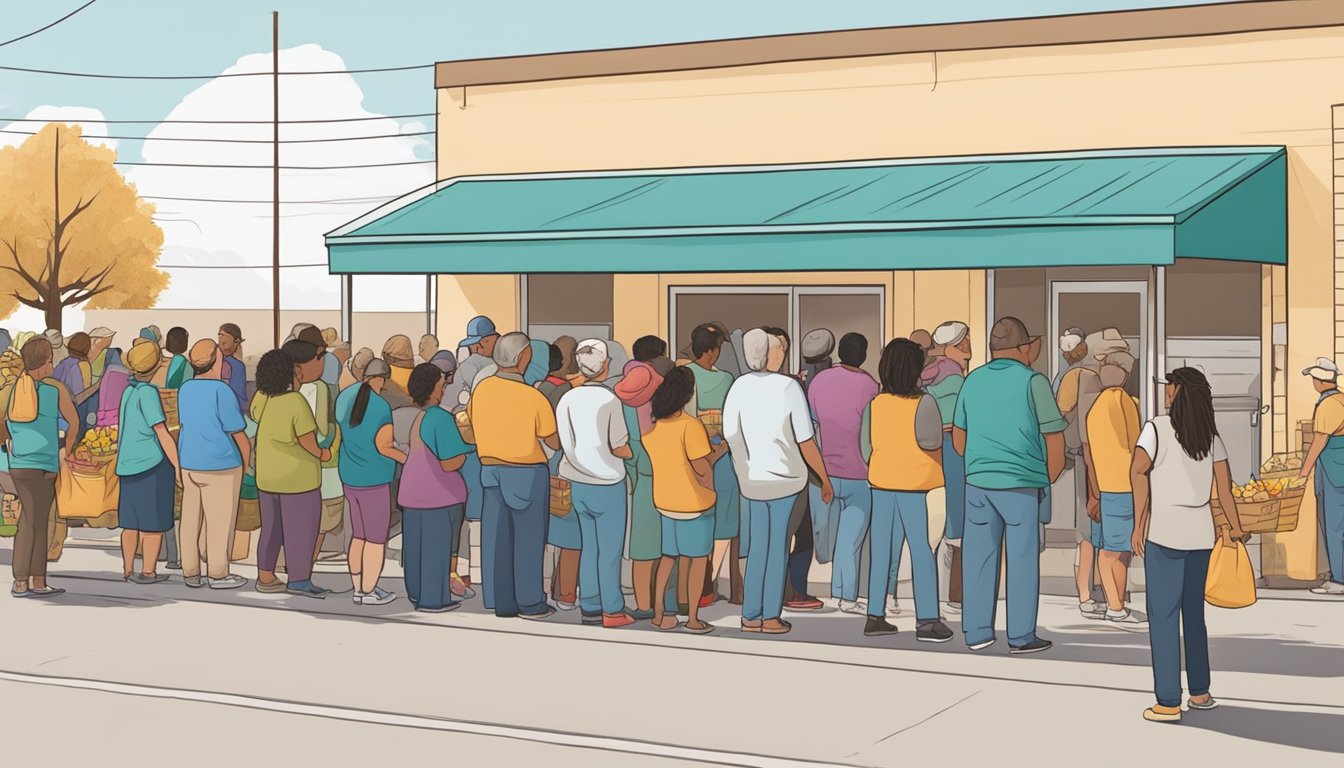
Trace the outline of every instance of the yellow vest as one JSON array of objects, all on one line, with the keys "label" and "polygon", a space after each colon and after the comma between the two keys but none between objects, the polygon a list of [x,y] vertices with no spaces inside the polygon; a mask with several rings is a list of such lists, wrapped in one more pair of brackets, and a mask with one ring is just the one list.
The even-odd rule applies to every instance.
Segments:
[{"label": "yellow vest", "polygon": [[880,394],[870,404],[870,433],[872,452],[869,464],[869,483],[875,489],[897,491],[927,491],[942,487],[944,483],[943,469],[934,452],[925,451],[918,444],[915,432],[916,413],[921,398],[905,398],[890,394]]}]

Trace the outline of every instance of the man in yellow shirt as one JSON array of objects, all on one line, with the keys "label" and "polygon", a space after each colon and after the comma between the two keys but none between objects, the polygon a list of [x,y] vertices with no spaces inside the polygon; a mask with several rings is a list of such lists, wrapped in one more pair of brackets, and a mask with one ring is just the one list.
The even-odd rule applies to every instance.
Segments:
[{"label": "man in yellow shirt", "polygon": [[[1128,567],[1132,556],[1132,539],[1134,531],[1134,506],[1130,473],[1133,451],[1139,437],[1140,423],[1137,405],[1124,387],[1134,367],[1135,359],[1128,352],[1114,352],[1105,357],[1098,374],[1102,389],[1086,415],[1084,453],[1088,468],[1089,494],[1089,514],[1100,513],[1101,548],[1098,559],[1101,580],[1108,604],[1104,619],[1119,624],[1133,625],[1146,623],[1146,616],[1125,606]],[[1090,618],[1104,618],[1094,613]]]},{"label": "man in yellow shirt", "polygon": [[531,361],[530,339],[523,333],[510,333],[497,340],[492,355],[499,372],[477,384],[467,408],[482,469],[481,480],[484,494],[482,549],[486,607],[499,616],[545,619],[555,612],[546,602],[542,569],[549,522],[549,470],[542,443],[554,451],[560,448],[555,417],[546,396],[524,382],[523,373]]},{"label": "man in yellow shirt", "polygon": [[1344,395],[1338,388],[1339,367],[1328,358],[1319,358],[1315,365],[1304,370],[1303,374],[1312,378],[1318,397],[1313,419],[1315,436],[1304,461],[1301,476],[1306,477],[1315,469],[1315,493],[1330,573],[1330,578],[1311,592],[1323,595],[1344,596]]}]

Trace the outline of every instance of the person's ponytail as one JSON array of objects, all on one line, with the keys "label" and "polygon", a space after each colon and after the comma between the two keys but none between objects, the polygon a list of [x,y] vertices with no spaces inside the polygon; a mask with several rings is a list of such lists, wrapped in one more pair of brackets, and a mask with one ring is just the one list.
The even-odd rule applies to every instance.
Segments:
[{"label": "person's ponytail", "polygon": [[364,419],[372,392],[372,387],[366,382],[361,382],[354,401],[351,416],[351,427],[358,427]]}]

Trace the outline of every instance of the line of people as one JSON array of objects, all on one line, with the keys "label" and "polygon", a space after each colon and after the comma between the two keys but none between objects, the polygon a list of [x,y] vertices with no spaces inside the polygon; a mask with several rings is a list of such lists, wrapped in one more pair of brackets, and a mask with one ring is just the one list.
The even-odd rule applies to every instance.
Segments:
[{"label": "line of people", "polygon": [[[634,343],[634,359],[620,367],[608,340],[538,342],[478,316],[469,324],[463,361],[426,336],[417,366],[409,337],[392,337],[378,358],[306,323],[256,362],[255,393],[249,392],[237,326],[189,346],[186,330],[147,328],[103,370],[129,374],[116,397],[123,577],[143,585],[163,582],[155,564],[180,508],[181,565],[187,586],[229,590],[247,582],[228,571],[242,504],[255,497],[259,532],[256,591],[323,598],[332,593],[312,581],[314,563],[349,509],[349,589],[358,605],[384,605],[398,598],[379,584],[388,541],[400,521],[407,598],[418,612],[451,611],[476,592],[456,568],[467,519],[480,519],[484,606],[500,617],[547,618],[559,609],[580,609],[582,622],[616,629],[646,619],[658,630],[713,631],[698,611],[720,598],[714,585],[727,562],[744,633],[785,634],[792,628],[782,613],[822,607],[806,590],[811,558],[832,564],[831,597],[842,612],[865,615],[864,635],[892,635],[895,581],[903,548],[911,552],[916,638],[944,643],[954,635],[944,620],[927,498],[935,490],[945,494],[945,532],[955,565],[946,611],[959,614],[967,647],[978,651],[993,645],[1001,565],[1006,566],[1008,642],[1013,653],[1035,653],[1052,647],[1037,631],[1041,534],[1051,515],[1050,487],[1073,460],[1093,524],[1084,542],[1099,552],[1106,607],[1079,591],[1083,615],[1127,624],[1142,620],[1123,603],[1129,555],[1147,550],[1178,560],[1200,540],[1213,541],[1208,499],[1188,478],[1207,472],[1225,482],[1226,458],[1213,425],[1209,385],[1197,371],[1174,371],[1167,383],[1170,414],[1140,428],[1136,403],[1123,391],[1135,360],[1120,349],[1092,355],[1093,367],[1072,366],[1054,386],[1033,368],[1042,344],[1015,318],[1002,318],[990,332],[991,361],[971,371],[970,327],[957,321],[884,345],[874,378],[866,371],[868,340],[818,331],[804,337],[802,375],[784,374],[791,340],[780,328],[755,328],[733,338],[745,368],[738,377],[718,366],[730,336],[720,323],[696,326],[680,365],[668,358],[666,342],[650,335]],[[50,508],[62,452],[73,455],[85,425],[77,395],[57,376],[51,339],[38,335],[21,341],[21,370],[0,394],[10,475],[26,511]],[[14,597],[59,595],[45,580],[46,545],[39,515],[26,515],[14,547]],[[1161,707],[1169,706],[1171,613],[1185,611],[1188,641],[1195,607],[1184,592],[1168,595],[1150,561],[1149,605],[1166,600],[1152,627]],[[1070,364],[1089,359],[1085,338],[1070,330],[1060,344]],[[620,565],[631,558],[634,607],[626,606]],[[547,544],[560,551],[547,595],[544,577]],[[1234,505],[1224,504],[1232,537],[1240,535]],[[89,356],[78,340],[71,355]]]}]

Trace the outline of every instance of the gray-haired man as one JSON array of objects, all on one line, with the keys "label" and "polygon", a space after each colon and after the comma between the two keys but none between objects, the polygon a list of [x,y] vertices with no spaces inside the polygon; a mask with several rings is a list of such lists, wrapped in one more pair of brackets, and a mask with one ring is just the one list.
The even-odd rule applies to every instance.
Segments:
[{"label": "gray-haired man", "polygon": [[524,382],[523,374],[531,360],[530,339],[523,333],[509,333],[495,342],[492,355],[499,372],[476,385],[467,408],[482,469],[481,476],[484,495],[482,554],[488,589],[486,595],[497,616],[543,619],[555,613],[545,600],[542,568],[549,521],[549,472],[542,444],[559,451],[555,417],[545,396]]}]

